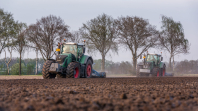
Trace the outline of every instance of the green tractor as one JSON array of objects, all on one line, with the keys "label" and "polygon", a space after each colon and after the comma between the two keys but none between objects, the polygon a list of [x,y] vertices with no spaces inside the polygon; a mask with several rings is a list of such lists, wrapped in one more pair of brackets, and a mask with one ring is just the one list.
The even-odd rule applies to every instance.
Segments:
[{"label": "green tractor", "polygon": [[[49,59],[44,63],[42,71],[42,75],[44,79],[49,79],[57,77],[58,78],[91,78],[95,73],[99,74],[94,70],[92,68],[93,60],[91,56],[84,55],[85,51],[85,47],[84,43],[76,43],[70,42],[68,43],[58,43],[58,47],[56,50],[58,53],[58,55],[56,55],[56,60],[52,59]],[[102,73],[103,78],[105,76],[106,78],[106,73]]]},{"label": "green tractor", "polygon": [[[144,57],[143,63],[138,64],[137,69],[137,73],[136,71],[137,77],[147,76],[158,77],[165,76],[166,72],[166,66],[164,62],[162,62],[163,60],[163,56],[162,58],[160,54],[151,54],[147,53],[146,57],[144,54],[143,59]],[[141,59],[142,59],[141,55],[140,58]]]}]

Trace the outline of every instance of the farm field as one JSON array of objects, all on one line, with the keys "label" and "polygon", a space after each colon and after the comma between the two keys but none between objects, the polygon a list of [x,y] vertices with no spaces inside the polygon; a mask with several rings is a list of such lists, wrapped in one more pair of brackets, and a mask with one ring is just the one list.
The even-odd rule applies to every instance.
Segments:
[{"label": "farm field", "polygon": [[[45,111],[56,110],[89,111],[101,110],[106,111],[161,111],[171,111],[169,110],[178,111],[197,111],[198,107],[198,77],[171,77],[155,78],[157,77],[141,78],[132,77],[126,78],[97,78],[83,79],[85,78],[77,79],[52,79],[48,80],[44,79],[39,79],[43,76],[23,76],[27,78],[10,79],[0,79],[0,111],[14,111],[33,110],[38,111],[42,110]],[[1,78],[4,76],[0,76]]]},{"label": "farm field", "polygon": [[[5,79],[43,79],[42,75],[24,75],[20,76],[16,75],[0,75],[0,80]],[[126,78],[131,77],[137,77],[131,74],[107,74],[107,78],[120,78],[125,77],[123,78],[128,77]],[[182,74],[184,75],[181,75],[177,76],[176,74],[176,77],[198,77],[198,74]]]}]

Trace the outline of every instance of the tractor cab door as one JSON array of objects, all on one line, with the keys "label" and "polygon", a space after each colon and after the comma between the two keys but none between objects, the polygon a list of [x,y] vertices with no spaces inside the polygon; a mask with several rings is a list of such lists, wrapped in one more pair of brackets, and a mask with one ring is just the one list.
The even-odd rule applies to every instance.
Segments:
[{"label": "tractor cab door", "polygon": [[78,57],[77,57],[79,61],[80,59],[84,54],[83,51],[84,46],[83,48],[83,45],[78,45]]},{"label": "tractor cab door", "polygon": [[158,62],[158,56],[154,55],[153,54],[154,59],[155,60],[153,60],[156,66],[157,66]]},{"label": "tractor cab door", "polygon": [[159,65],[160,61],[160,56],[157,56],[157,65]]}]

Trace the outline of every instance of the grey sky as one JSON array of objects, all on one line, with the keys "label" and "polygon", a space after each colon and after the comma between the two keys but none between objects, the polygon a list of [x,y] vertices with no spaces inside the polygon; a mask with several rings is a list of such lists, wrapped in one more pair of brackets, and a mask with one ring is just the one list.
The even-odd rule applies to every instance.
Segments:
[{"label": "grey sky", "polygon": [[[74,31],[79,29],[82,25],[82,24],[89,20],[94,18],[100,14],[105,13],[112,16],[114,18],[121,16],[127,16],[125,15],[134,16],[138,16],[143,18],[148,19],[151,24],[156,26],[160,31],[161,21],[161,15],[165,15],[172,18],[176,21],[180,21],[183,26],[186,38],[190,41],[191,45],[190,50],[190,54],[186,55],[180,55],[175,57],[175,60],[182,60],[186,59],[191,60],[198,60],[198,49],[197,51],[198,45],[198,0],[0,0],[0,8],[3,8],[4,10],[13,14],[15,20],[26,23],[29,25],[37,22],[35,21],[42,17],[47,16],[51,14],[54,15],[59,16],[64,20],[66,24],[70,26],[70,31]],[[111,54],[111,56],[107,57],[108,60],[112,60],[117,62],[124,61],[132,61],[132,56],[130,52],[125,50],[126,49],[121,49],[117,55]],[[35,58],[35,52],[30,52],[24,55],[25,58],[29,57],[30,58]],[[169,54],[162,52],[166,62],[168,60]],[[93,55],[94,59],[98,59],[102,57],[98,54]],[[160,52],[162,51],[150,50],[150,52]],[[14,52],[14,57],[18,56],[18,54]],[[1,58],[5,56],[2,53]]]}]

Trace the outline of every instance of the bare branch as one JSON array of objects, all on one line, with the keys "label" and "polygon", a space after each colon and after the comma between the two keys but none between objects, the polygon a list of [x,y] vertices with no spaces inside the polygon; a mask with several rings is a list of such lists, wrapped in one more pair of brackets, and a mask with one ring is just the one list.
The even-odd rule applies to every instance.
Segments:
[{"label": "bare branch", "polygon": [[44,17],[39,20],[38,19],[36,24],[34,24],[30,25],[26,31],[26,35],[28,39],[31,43],[32,47],[37,47],[44,60],[46,60],[52,58],[53,54],[52,49],[53,49],[52,47],[56,46],[56,42],[62,42],[65,38],[67,41],[71,39],[71,34],[68,29],[70,27],[66,25],[65,25],[64,21],[59,17],[58,17],[51,15],[50,16]]},{"label": "bare branch", "polygon": [[88,52],[90,53],[94,53],[96,51],[100,52],[100,53],[102,57],[102,67],[101,67],[104,72],[105,68],[104,66],[105,64],[105,57],[107,53],[111,50],[115,52],[117,52],[117,44],[115,42],[116,40],[116,36],[114,20],[113,18],[105,14],[102,14],[97,17],[93,19],[92,19],[85,24],[83,24],[83,26],[80,30],[82,37],[87,40],[86,41],[88,46]]}]

